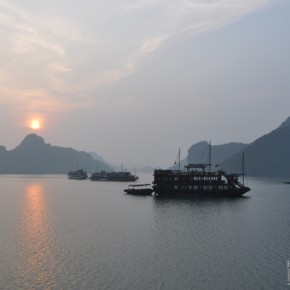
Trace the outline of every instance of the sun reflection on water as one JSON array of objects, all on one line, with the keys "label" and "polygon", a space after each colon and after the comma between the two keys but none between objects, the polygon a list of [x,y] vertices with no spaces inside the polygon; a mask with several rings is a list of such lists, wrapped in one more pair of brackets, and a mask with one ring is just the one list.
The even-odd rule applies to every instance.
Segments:
[{"label": "sun reflection on water", "polygon": [[25,190],[25,195],[21,238],[22,236],[22,265],[19,265],[19,271],[23,276],[24,284],[28,287],[31,285],[39,285],[39,287],[48,287],[53,285],[55,270],[54,255],[53,251],[54,245],[54,240],[48,215],[47,201],[45,199],[43,187],[41,183],[34,183],[28,185]]}]

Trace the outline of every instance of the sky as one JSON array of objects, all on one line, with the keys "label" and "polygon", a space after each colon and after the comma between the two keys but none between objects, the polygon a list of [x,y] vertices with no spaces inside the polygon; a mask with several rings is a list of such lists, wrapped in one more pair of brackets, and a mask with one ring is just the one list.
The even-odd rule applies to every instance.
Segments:
[{"label": "sky", "polygon": [[25,0],[0,0],[0,103],[0,144],[10,150],[15,148],[29,133],[35,133],[52,145],[97,153],[110,162],[127,166],[149,165],[155,167],[167,167],[174,163],[179,147],[184,158],[192,144],[211,140],[212,145],[233,142],[249,143],[275,129],[290,116],[290,0],[85,0],[53,0],[47,1]]}]

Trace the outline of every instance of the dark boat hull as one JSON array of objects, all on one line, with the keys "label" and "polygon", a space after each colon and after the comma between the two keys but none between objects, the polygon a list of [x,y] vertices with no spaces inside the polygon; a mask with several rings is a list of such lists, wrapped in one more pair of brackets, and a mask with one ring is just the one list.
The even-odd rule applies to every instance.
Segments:
[{"label": "dark boat hull", "polygon": [[250,190],[248,187],[231,189],[227,190],[199,190],[191,191],[187,190],[183,191],[170,190],[166,189],[162,189],[154,188],[153,186],[153,188],[155,195],[160,196],[164,196],[185,197],[191,197],[189,196],[196,197],[226,197],[239,197],[243,195]]},{"label": "dark boat hull", "polygon": [[76,177],[69,176],[68,179],[75,180],[85,180],[88,178],[84,176]]},{"label": "dark boat hull", "polygon": [[152,195],[153,191],[152,189],[125,189],[124,192],[128,193],[126,194],[135,195]]},{"label": "dark boat hull", "polygon": [[101,171],[103,172],[98,172],[94,173],[90,176],[90,180],[93,181],[108,181],[127,182],[135,182],[138,178],[138,176],[134,175],[129,172],[109,172]]}]

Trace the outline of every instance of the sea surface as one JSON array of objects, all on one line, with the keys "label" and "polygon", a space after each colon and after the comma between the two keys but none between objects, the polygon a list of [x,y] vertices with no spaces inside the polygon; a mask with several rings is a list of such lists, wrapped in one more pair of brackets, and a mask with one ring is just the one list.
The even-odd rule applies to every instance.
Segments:
[{"label": "sea surface", "polygon": [[[287,284],[290,274],[286,264],[290,259],[290,185],[284,184],[283,180],[247,179],[245,183],[253,189],[242,198],[186,198],[180,199],[133,196],[124,194],[123,190],[129,183],[81,181],[70,180],[64,175],[0,175],[0,289],[162,289],[220,289],[224,290],[253,289],[290,289]],[[141,175],[140,182],[152,182],[153,176],[149,175]]]}]

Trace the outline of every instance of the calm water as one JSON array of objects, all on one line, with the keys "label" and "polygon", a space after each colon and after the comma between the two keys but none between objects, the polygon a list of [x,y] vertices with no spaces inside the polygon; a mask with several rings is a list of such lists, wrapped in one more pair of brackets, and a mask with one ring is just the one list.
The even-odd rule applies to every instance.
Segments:
[{"label": "calm water", "polygon": [[[287,262],[290,258],[290,186],[278,180],[247,180],[246,184],[252,188],[247,197],[234,199],[191,198],[183,199],[157,199],[153,197],[140,197],[124,195],[122,190],[128,185],[123,183],[80,181],[68,180],[65,175],[46,176],[1,175],[0,180],[0,289],[224,289],[290,289],[287,285]],[[143,175],[141,182],[152,182],[152,175]]]}]

